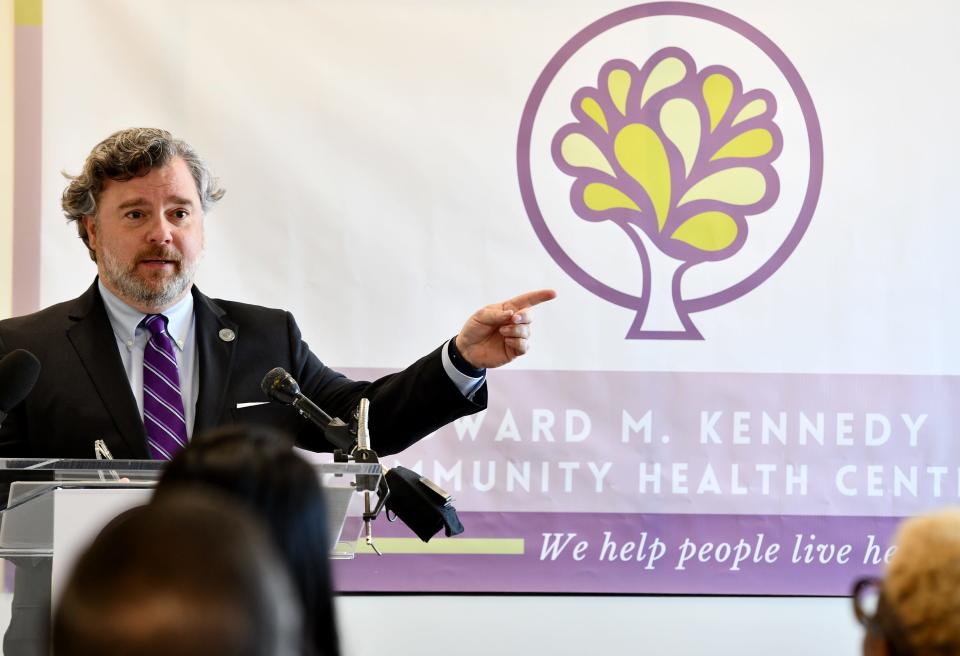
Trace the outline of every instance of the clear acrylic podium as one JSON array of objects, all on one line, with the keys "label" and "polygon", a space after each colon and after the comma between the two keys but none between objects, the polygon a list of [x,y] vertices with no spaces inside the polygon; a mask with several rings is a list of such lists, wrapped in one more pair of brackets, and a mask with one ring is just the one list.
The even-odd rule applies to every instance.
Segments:
[{"label": "clear acrylic podium", "polygon": [[[166,462],[161,461],[125,460],[0,459],[0,558],[3,562],[3,591],[0,595],[0,630],[4,631],[3,655],[41,653],[52,600],[56,599],[77,557],[108,521],[124,510],[147,502]],[[314,463],[314,467],[323,484],[327,509],[330,556],[337,559],[353,558],[362,527],[362,497],[355,489],[356,476],[380,476],[382,470],[378,463]]]}]

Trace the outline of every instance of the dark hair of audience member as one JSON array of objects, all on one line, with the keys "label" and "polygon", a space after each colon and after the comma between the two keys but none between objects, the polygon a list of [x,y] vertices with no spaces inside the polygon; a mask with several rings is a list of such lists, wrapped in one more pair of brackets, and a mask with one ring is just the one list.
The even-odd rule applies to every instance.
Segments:
[{"label": "dark hair of audience member", "polygon": [[286,562],[303,607],[304,623],[304,653],[322,656],[339,656],[339,646],[330,580],[327,520],[322,486],[313,467],[293,451],[293,439],[286,433],[262,426],[228,426],[195,436],[188,446],[171,460],[157,487],[156,498],[162,498],[168,491],[178,489],[181,484],[203,484],[220,490],[239,500],[267,525],[281,556]]},{"label": "dark hair of audience member", "polygon": [[127,511],[108,524],[80,557],[66,585],[52,622],[52,653],[58,656],[265,656],[296,656],[300,651],[302,629],[300,609],[288,574],[260,523],[237,503],[209,489],[184,490],[167,496],[161,501]]}]

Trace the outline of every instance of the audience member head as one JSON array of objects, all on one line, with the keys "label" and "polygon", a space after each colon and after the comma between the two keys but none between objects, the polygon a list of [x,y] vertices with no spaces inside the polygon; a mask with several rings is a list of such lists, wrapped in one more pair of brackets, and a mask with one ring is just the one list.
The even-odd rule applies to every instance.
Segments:
[{"label": "audience member head", "polygon": [[53,620],[52,653],[58,656],[118,656],[132,654],[143,656],[294,656],[299,653],[302,628],[300,610],[288,575],[260,524],[234,501],[205,489],[185,490],[155,503],[135,508],[114,519],[80,557],[64,591]]},{"label": "audience member head", "polygon": [[321,484],[313,467],[293,451],[293,440],[288,434],[265,427],[253,426],[229,426],[195,436],[187,447],[171,460],[155,491],[158,500],[183,485],[206,485],[228,494],[243,504],[265,523],[289,569],[304,610],[304,646],[306,651],[324,656],[337,656],[339,650],[329,571],[329,543],[325,503]]},{"label": "audience member head", "polygon": [[[856,583],[854,598],[858,617],[866,629],[863,650],[866,656],[906,656],[914,654],[960,654],[960,509],[953,508],[909,519],[899,527],[894,540],[897,548],[886,568],[883,579],[864,579]],[[864,599],[871,594],[871,587],[875,595],[875,610],[864,610]]]}]

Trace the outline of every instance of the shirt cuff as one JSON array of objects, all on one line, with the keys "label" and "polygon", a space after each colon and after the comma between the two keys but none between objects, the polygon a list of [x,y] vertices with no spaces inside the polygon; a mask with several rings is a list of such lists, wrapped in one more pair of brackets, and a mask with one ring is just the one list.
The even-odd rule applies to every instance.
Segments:
[{"label": "shirt cuff", "polygon": [[[456,349],[453,338],[441,348],[441,358],[443,367],[449,378],[467,399],[471,401],[475,393],[484,385],[486,369],[475,369],[465,361]],[[462,369],[467,369],[476,375],[466,374]],[[455,365],[454,358],[459,360]],[[453,357],[450,356],[453,350]]]}]

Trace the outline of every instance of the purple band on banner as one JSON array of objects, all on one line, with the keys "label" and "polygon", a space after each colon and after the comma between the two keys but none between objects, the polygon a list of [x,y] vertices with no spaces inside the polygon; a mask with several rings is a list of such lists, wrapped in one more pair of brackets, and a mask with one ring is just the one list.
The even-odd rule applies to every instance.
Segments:
[{"label": "purple band on banner", "polygon": [[[670,513],[906,516],[960,501],[960,448],[955,438],[960,430],[960,376],[938,376],[694,373],[678,372],[502,371],[489,371],[490,405],[485,412],[458,420],[386,462],[415,469],[455,494],[461,509],[473,511]],[[350,372],[364,377],[380,372]]]},{"label": "purple band on banner", "polygon": [[[463,537],[523,539],[523,551],[518,554],[388,554],[382,557],[360,553],[353,561],[334,561],[337,589],[342,592],[603,593],[612,594],[847,595],[856,577],[877,573],[889,554],[889,539],[898,521],[894,518],[862,517],[536,513],[460,513],[467,530]],[[377,532],[381,537],[399,536],[415,538],[407,528],[378,521]]]},{"label": "purple band on banner", "polygon": [[[547,371],[498,370],[489,372],[490,401],[488,410],[456,421],[401,453],[383,459],[387,467],[399,463],[425,475],[455,496],[457,509],[470,517],[463,537],[523,538],[524,556],[416,556],[390,557],[373,565],[365,556],[337,570],[374,566],[378,580],[344,578],[344,589],[427,591],[841,595],[858,572],[875,571],[877,563],[861,561],[868,550],[873,555],[899,518],[960,502],[960,448],[955,438],[960,428],[960,377],[832,374]],[[707,541],[724,552],[764,534],[762,547],[776,542],[781,553],[774,561],[731,570],[725,562],[687,560],[682,569],[666,564],[670,551],[651,571],[628,562],[598,560],[607,530],[617,553],[627,541],[638,547],[645,530],[676,552],[688,537],[697,550]],[[585,540],[585,558],[539,559],[545,534],[575,534],[565,554]],[[792,562],[788,557],[800,533],[799,554],[808,546],[827,563]],[[830,562],[830,547],[850,546],[845,562]],[[352,376],[370,379],[382,372],[354,369]]]}]

